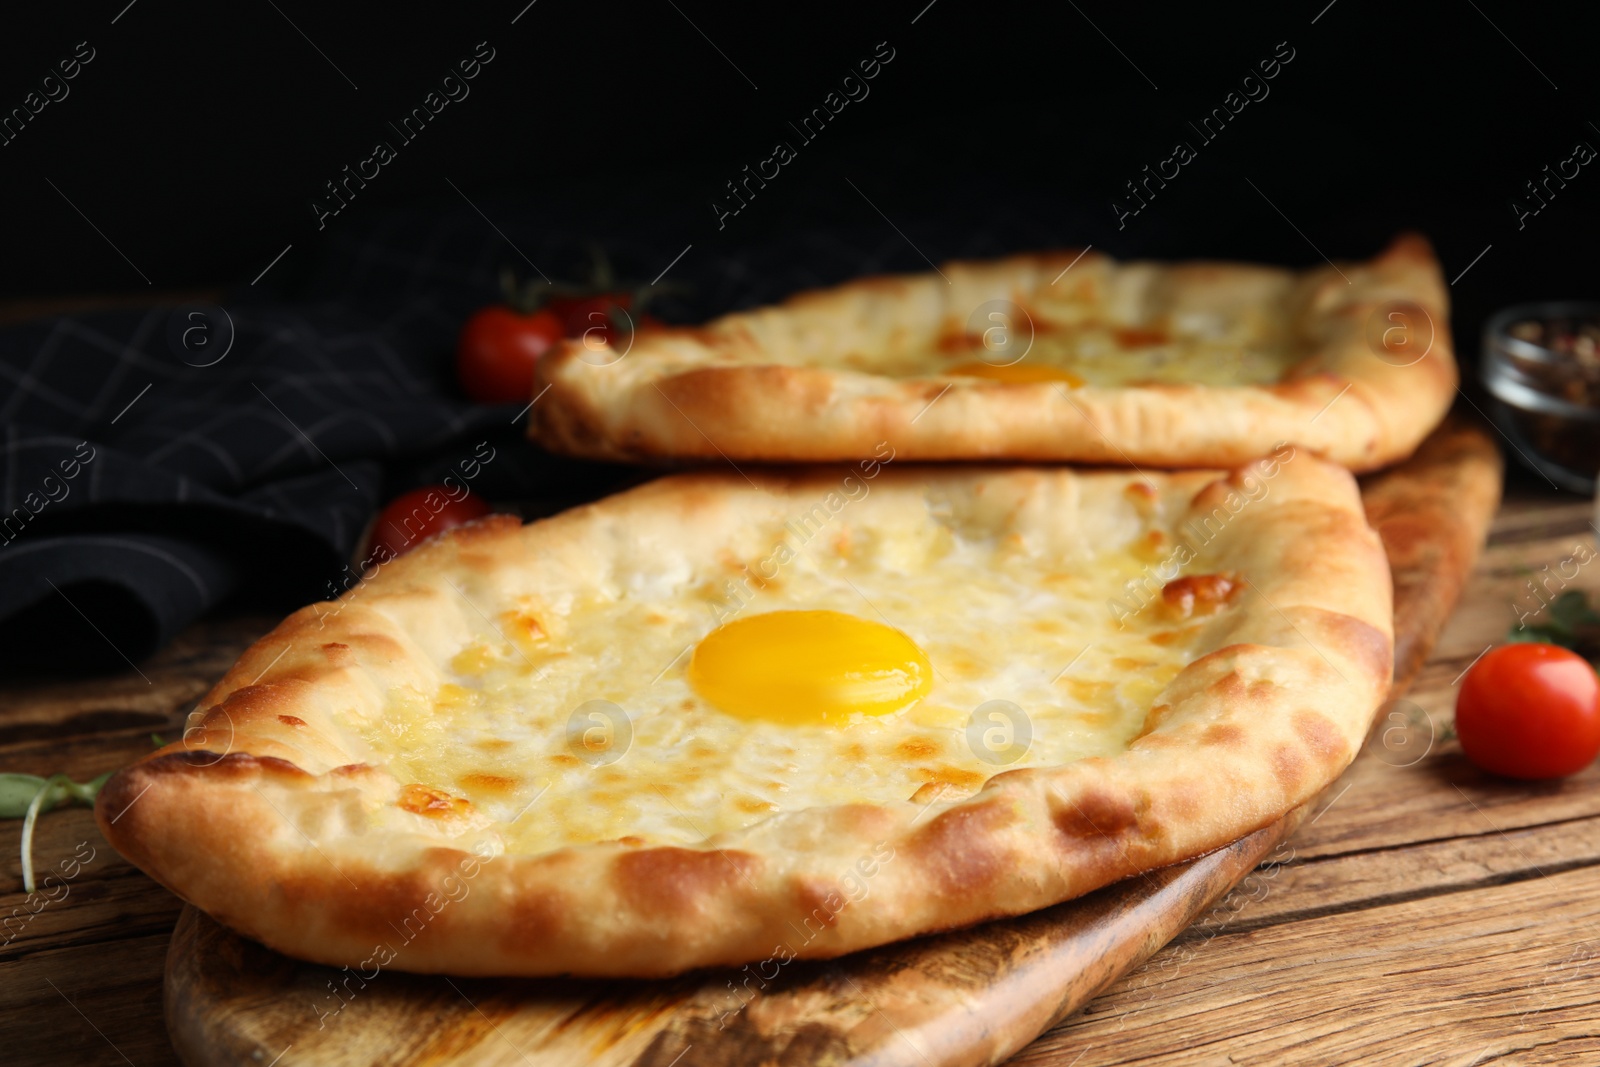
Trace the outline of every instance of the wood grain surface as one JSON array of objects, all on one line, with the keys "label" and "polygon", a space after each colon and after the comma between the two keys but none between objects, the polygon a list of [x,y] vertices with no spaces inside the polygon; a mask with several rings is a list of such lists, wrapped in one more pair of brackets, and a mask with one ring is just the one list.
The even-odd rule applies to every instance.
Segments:
[{"label": "wood grain surface", "polygon": [[191,1066],[265,1061],[293,1045],[295,1062],[321,1065],[416,1064],[537,1064],[653,1067],[764,1064],[981,1064],[999,1062],[1178,932],[1196,912],[1223,894],[1281,839],[1286,822],[1259,832],[1199,862],[1166,869],[1070,903],[1018,919],[888,946],[826,963],[790,963],[758,992],[736,993],[738,972],[705,972],[674,981],[476,980],[380,973],[369,982],[334,969],[296,962],[235,935],[193,908],[186,908],[173,935],[166,975],[166,1016],[175,1047]]},{"label": "wood grain surface", "polygon": [[[1594,920],[1600,840],[1600,776],[1593,768],[1566,782],[1531,787],[1485,779],[1464,762],[1446,732],[1456,675],[1514,619],[1510,606],[1530,573],[1569,557],[1575,544],[1591,545],[1586,506],[1553,496],[1514,498],[1503,508],[1462,603],[1408,696],[1410,720],[1374,735],[1367,752],[1310,813],[1291,843],[1263,848],[1271,863],[1080,1012],[1029,1046],[1016,1062],[1061,1065],[1106,1063],[1335,1062],[1362,1056],[1377,1062],[1552,1062],[1590,1050],[1600,1017],[1600,945]],[[24,913],[0,938],[0,1056],[11,1062],[174,1063],[161,1022],[160,964],[179,905],[106,848],[86,810],[67,810],[43,819],[35,850],[41,871],[94,849],[59,899],[38,902],[19,892],[15,824],[0,826],[0,914]],[[0,693],[0,766],[39,773],[64,770],[84,779],[148,750],[150,731],[171,731],[204,689],[272,619],[238,619],[197,627],[143,668],[146,676],[10,688]],[[520,1008],[489,989],[461,982],[453,1001],[398,1018],[395,1026],[416,1031],[430,1009],[478,1019],[459,1032],[482,1062],[549,1062],[513,1049],[500,1032]],[[655,1042],[669,1005],[625,1017],[612,1039],[666,1065],[695,1051]],[[855,1030],[882,1029],[891,1043],[938,1052],[936,1030],[891,1033],[878,1008],[900,1010],[899,1002],[869,1006],[857,998]],[[570,1029],[603,1034],[607,992],[569,986]],[[939,1015],[946,1025],[964,1025],[997,1055],[996,1030],[1025,1024],[969,1011]],[[818,1062],[830,1047],[815,1033],[790,1042],[772,1062]],[[384,973],[324,1029],[345,1025],[386,984],[430,981]],[[287,1041],[256,1062],[320,1062]],[[1008,983],[996,992],[1032,1003],[1049,1001],[1035,990]],[[457,1046],[435,1040],[425,1056],[446,1062]],[[1600,580],[1586,568],[1571,585],[1596,590]],[[1171,882],[1146,889],[1146,902],[1174,892]],[[833,964],[793,980],[829,981]],[[1020,956],[1039,943],[1020,932]],[[1050,911],[1018,922],[1050,923]],[[1179,879],[1176,868],[1152,879]]]}]

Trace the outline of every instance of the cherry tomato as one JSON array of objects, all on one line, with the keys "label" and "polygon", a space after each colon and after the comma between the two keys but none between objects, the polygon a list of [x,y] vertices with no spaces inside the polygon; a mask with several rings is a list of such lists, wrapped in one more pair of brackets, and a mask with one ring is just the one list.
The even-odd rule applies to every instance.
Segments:
[{"label": "cherry tomato", "polygon": [[435,485],[422,487],[395,498],[382,510],[373,528],[369,556],[376,561],[384,562],[408,551],[431,536],[490,514],[491,508],[479,495],[471,494],[456,499],[452,497],[462,489]]},{"label": "cherry tomato", "polygon": [[602,344],[610,345],[619,332],[628,330],[629,317],[624,314],[613,314],[614,309],[628,310],[632,302],[632,293],[616,292],[576,300],[566,304],[564,322],[566,337],[582,340],[589,349],[598,348]]},{"label": "cherry tomato", "polygon": [[1516,778],[1539,779],[1567,776],[1585,768],[1600,751],[1600,680],[1588,662],[1569,650],[1548,644],[1521,643],[1502,646],[1485,654],[1469,671],[1459,690],[1456,709],[1456,729],[1463,751],[1472,762],[1484,770]]},{"label": "cherry tomato", "polygon": [[477,311],[465,324],[458,341],[456,369],[462,387],[471,398],[481,403],[527,403],[533,396],[534,367],[538,359],[563,336],[562,318],[546,308],[525,316],[506,306],[490,306]]},{"label": "cherry tomato", "polygon": [[555,314],[564,325],[573,309],[578,303],[587,298],[567,295],[556,295],[548,298],[543,304],[543,308]]}]

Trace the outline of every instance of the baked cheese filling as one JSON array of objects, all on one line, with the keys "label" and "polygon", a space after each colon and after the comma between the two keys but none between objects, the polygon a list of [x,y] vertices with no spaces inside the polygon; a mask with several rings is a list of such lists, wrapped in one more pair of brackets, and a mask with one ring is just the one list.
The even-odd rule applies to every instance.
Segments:
[{"label": "baked cheese filling", "polygon": [[1061,380],[1072,386],[1127,386],[1152,383],[1211,385],[1262,385],[1280,382],[1300,357],[1290,346],[1262,338],[1241,338],[1170,334],[1163,330],[1099,326],[1039,332],[1027,343],[1025,336],[1001,342],[979,335],[953,337],[933,351],[907,360],[902,376],[940,375],[1023,382]]},{"label": "baked cheese filling", "polygon": [[1160,602],[1117,618],[1110,606],[1128,599],[1127,582],[1147,579],[1166,539],[1135,530],[1125,546],[1085,546],[1069,563],[1007,532],[966,528],[951,518],[887,532],[852,527],[847,510],[813,536],[796,538],[792,522],[769,536],[790,550],[730,561],[710,576],[684,569],[595,591],[559,610],[509,610],[483,618],[477,637],[450,660],[439,692],[396,691],[380,720],[349,724],[403,782],[463,797],[499,824],[509,850],[529,853],[603,840],[688,845],[787,811],[838,804],[958,800],[1001,771],[1116,754],[1142,733],[1154,698],[1190,660],[1201,621]]}]

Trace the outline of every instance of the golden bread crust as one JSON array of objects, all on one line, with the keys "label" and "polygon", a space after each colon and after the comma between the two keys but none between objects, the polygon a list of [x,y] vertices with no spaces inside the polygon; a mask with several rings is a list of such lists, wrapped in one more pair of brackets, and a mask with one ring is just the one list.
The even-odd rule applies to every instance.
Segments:
[{"label": "golden bread crust", "polygon": [[1407,464],[1364,478],[1363,493],[1368,519],[1385,546],[1392,573],[1396,607],[1396,679],[1416,676],[1432,646],[1431,641],[1397,635],[1438,635],[1448,621],[1485,541],[1501,496],[1504,462],[1494,442],[1478,424],[1454,415],[1427,440]]},{"label": "golden bread crust", "polygon": [[[376,764],[354,723],[381,723],[387,694],[404,686],[435,692],[482,611],[563,584],[574,590],[613,582],[627,559],[691,585],[737,529],[802,505],[839,480],[839,471],[678,475],[526,527],[501,516],[453,530],[395,561],[339,601],[305,607],[252,647],[202,702],[186,738],[117,773],[100,794],[96,818],[115,848],[166,886],[231,927],[289,954],[333,965],[475,975],[658,975],[792,955],[819,959],[919,934],[1042,908],[1136,873],[1210,851],[1276,820],[1330,783],[1353,758],[1390,680],[1392,643],[1389,567],[1347,471],[1298,455],[1273,468],[1152,475],[1048,469],[884,469],[853,520],[869,528],[879,508],[921,507],[935,495],[958,508],[1004,507],[1018,536],[1109,539],[1137,529],[1136,510],[1173,532],[1225,509],[1229,516],[1167,598],[1186,605],[1236,586],[1231,607],[1203,619],[1195,658],[1154,699],[1141,734],[1120,754],[995,773],[974,795],[788,810],[689,846],[606,841],[531,853],[508,852],[504,828],[460,797],[433,801],[394,768]],[[1109,486],[1128,502],[1126,515],[1082,504]],[[1270,486],[1234,510],[1248,487]],[[845,876],[866,879],[860,897]]]},{"label": "golden bread crust", "polygon": [[[1356,471],[1370,470],[1405,458],[1445,415],[1459,380],[1448,329],[1448,292],[1428,241],[1405,234],[1373,261],[1297,272],[1236,263],[1118,264],[1096,253],[1063,252],[948,265],[940,273],[870,278],[792,297],[777,306],[729,315],[699,328],[640,330],[625,353],[565,342],[540,359],[528,432],[550,450],[581,456],[638,461],[687,458],[804,462],[862,459],[889,440],[900,457],[915,460],[993,459],[1184,467],[1234,467],[1288,442]],[[910,346],[937,349],[939,340],[968,329],[969,315],[998,301],[1019,307],[1042,325],[1044,308],[1074,284],[1120,329],[1170,324],[1174,316],[1219,314],[1271,316],[1296,359],[1281,381],[1256,384],[1129,383],[1068,388],[1060,382],[1011,382],[950,375],[932,367],[917,375],[874,373],[878,354]]]}]

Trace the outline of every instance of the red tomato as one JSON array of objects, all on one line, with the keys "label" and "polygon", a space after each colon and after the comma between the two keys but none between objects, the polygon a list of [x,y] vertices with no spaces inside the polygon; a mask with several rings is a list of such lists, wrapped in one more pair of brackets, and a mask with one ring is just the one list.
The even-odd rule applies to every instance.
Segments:
[{"label": "red tomato", "polygon": [[471,494],[453,500],[451,493],[461,493],[461,489],[435,485],[417,489],[397,497],[382,510],[373,528],[369,557],[379,562],[385,562],[409,550],[428,538],[449,529],[490,514],[491,508],[479,495]]},{"label": "red tomato", "polygon": [[1516,778],[1539,779],[1567,776],[1585,768],[1600,751],[1600,680],[1588,662],[1569,650],[1548,644],[1505,644],[1485,654],[1469,671],[1458,694],[1455,725],[1463,751],[1472,762],[1484,770]]},{"label": "red tomato", "polygon": [[547,308],[524,316],[506,306],[490,306],[477,311],[465,324],[458,341],[456,369],[462,387],[471,398],[481,403],[527,403],[533,396],[534,367],[538,359],[563,336],[562,319]]},{"label": "red tomato", "polygon": [[613,314],[613,309],[627,310],[632,304],[632,293],[616,292],[576,300],[567,304],[564,319],[566,337],[582,340],[589,348],[598,348],[603,344],[610,345],[617,334],[628,329],[629,317],[624,314]]},{"label": "red tomato", "polygon": [[550,296],[542,305],[544,309],[553,313],[565,324],[571,312],[576,305],[586,298],[566,295]]}]

